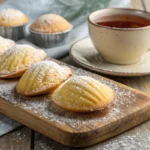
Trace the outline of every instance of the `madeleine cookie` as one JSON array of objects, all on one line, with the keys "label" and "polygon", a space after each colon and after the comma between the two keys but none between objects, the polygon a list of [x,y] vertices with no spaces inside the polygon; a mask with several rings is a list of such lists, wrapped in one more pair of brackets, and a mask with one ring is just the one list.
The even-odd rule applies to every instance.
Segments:
[{"label": "madeleine cookie", "polygon": [[51,61],[39,61],[41,62],[34,63],[24,74],[21,78],[16,88],[16,89],[18,93],[23,95],[30,96],[44,94],[50,93],[55,88],[70,77],[72,74],[72,72],[70,68],[66,66],[61,66]]},{"label": "madeleine cookie", "polygon": [[54,46],[64,41],[68,34],[71,30],[72,29],[72,25],[64,18],[58,15],[54,14],[45,14],[37,19],[30,27],[30,29],[31,35],[33,39],[36,44],[42,47],[49,47]]},{"label": "madeleine cookie", "polygon": [[77,76],[71,78],[62,84],[54,91],[50,97],[54,103],[63,108],[66,110],[72,111],[75,112],[87,112],[99,110],[104,109],[104,108],[109,106],[114,100],[116,98],[116,94],[113,89],[112,89],[108,86],[90,77],[84,76]]},{"label": "madeleine cookie", "polygon": [[0,55],[1,55],[7,50],[15,46],[15,42],[9,39],[6,39],[2,37],[0,37]]},{"label": "madeleine cookie", "polygon": [[29,22],[29,18],[24,13],[19,10],[11,8],[7,9],[2,9],[0,12],[0,36],[7,38],[13,39],[14,40],[18,40],[24,37],[24,35],[25,25]]},{"label": "madeleine cookie", "polygon": [[8,50],[3,54],[0,57],[0,78],[11,78],[18,77],[22,76],[22,75],[31,65],[32,64],[39,61],[44,59],[46,57],[46,53],[42,50],[36,49],[31,46],[25,44],[23,45],[17,45],[14,47]]}]

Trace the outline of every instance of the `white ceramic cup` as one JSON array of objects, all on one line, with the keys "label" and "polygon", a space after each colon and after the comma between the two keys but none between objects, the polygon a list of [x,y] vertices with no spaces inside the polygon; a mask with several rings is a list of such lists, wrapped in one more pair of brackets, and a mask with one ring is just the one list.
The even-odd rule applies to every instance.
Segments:
[{"label": "white ceramic cup", "polygon": [[109,9],[104,9],[96,11],[90,14],[88,20],[88,25],[90,37],[95,47],[99,52],[103,58],[105,60],[111,63],[120,64],[131,64],[136,62],[140,60],[142,55],[147,52],[150,47],[150,26],[148,26],[137,28],[113,28],[96,24],[96,22],[100,21],[103,17],[114,15],[131,15],[143,17],[149,20],[150,20],[150,13],[145,12],[143,11],[131,9],[115,8],[107,8]]}]

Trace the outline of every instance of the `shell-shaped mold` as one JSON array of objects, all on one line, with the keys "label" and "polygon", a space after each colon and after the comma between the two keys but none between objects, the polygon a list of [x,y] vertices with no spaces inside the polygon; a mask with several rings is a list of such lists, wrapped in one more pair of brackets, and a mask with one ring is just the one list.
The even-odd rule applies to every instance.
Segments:
[{"label": "shell-shaped mold", "polygon": [[108,86],[90,77],[84,76],[75,76],[77,77],[73,77],[65,82],[56,89],[50,97],[54,103],[63,108],[66,110],[77,112],[87,112],[99,110],[104,109],[104,108],[109,106],[114,100],[116,96],[116,95],[113,89],[112,89]]},{"label": "shell-shaped mold", "polygon": [[70,77],[72,74],[72,72],[70,68],[66,66],[61,66],[54,62],[50,61],[42,61],[34,64],[26,71],[20,80],[16,88],[17,92],[23,95],[29,96],[36,95],[44,94],[49,93],[55,89],[53,88],[55,88]]},{"label": "shell-shaped mold", "polygon": [[3,54],[0,57],[0,78],[11,78],[23,76],[21,75],[35,62],[42,60],[46,57],[46,53],[42,50],[36,49],[31,46],[25,44],[23,45],[17,45],[14,47],[8,50]]}]

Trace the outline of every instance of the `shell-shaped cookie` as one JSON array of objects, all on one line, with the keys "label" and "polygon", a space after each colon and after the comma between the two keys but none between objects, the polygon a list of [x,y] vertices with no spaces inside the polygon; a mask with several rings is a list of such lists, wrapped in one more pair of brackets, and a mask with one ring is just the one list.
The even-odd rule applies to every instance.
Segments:
[{"label": "shell-shaped cookie", "polygon": [[23,76],[21,75],[35,62],[42,60],[46,57],[46,53],[42,50],[36,49],[31,46],[25,44],[23,45],[17,45],[14,47],[8,50],[3,54],[0,57],[0,78],[11,78]]},{"label": "shell-shaped cookie", "polygon": [[0,55],[1,55],[7,50],[15,46],[15,42],[12,40],[1,37],[0,38]]},{"label": "shell-shaped cookie", "polygon": [[67,110],[75,112],[87,112],[99,110],[104,109],[104,108],[109,106],[114,100],[116,96],[116,95],[113,89],[112,89],[108,86],[90,77],[84,76],[77,76],[71,78],[62,84],[54,91],[52,95],[49,96],[52,101],[59,106]]},{"label": "shell-shaped cookie", "polygon": [[7,9],[4,9],[0,11],[0,26],[11,27],[20,26],[25,24],[28,23],[29,19],[28,16],[27,16],[22,12],[19,10],[11,8]]},{"label": "shell-shaped cookie", "polygon": [[41,62],[34,63],[24,74],[21,78],[16,88],[17,92],[23,95],[30,96],[44,94],[49,93],[55,88],[70,77],[72,74],[72,72],[70,68],[66,66],[61,66],[54,62],[50,61],[39,61]]},{"label": "shell-shaped cookie", "polygon": [[31,25],[30,29],[37,32],[48,33],[57,33],[66,31],[71,30],[72,26],[67,20],[60,16],[55,14],[46,14],[40,17]]}]

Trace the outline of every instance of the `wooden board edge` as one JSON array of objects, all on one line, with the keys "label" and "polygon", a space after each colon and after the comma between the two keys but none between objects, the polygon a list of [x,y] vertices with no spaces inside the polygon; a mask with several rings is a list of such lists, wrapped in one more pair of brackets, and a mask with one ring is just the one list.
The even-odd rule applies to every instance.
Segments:
[{"label": "wooden board edge", "polygon": [[[62,144],[65,143],[67,144],[65,140],[64,142],[64,139],[70,140],[70,137],[67,136],[72,132],[68,130],[65,130],[67,131],[61,129],[56,126],[55,125],[57,124],[53,124],[48,121],[37,115],[37,116],[29,111],[19,107],[20,106],[15,106],[11,103],[1,98],[0,99],[0,113],[1,113],[11,118],[28,127],[50,138]],[[48,132],[51,131],[53,132]],[[19,115],[16,115],[17,114]]]},{"label": "wooden board edge", "polygon": [[[135,127],[150,119],[150,114],[149,109],[150,111],[150,106],[149,106],[142,110],[140,110],[132,114],[121,119],[123,121],[116,121],[112,122],[106,126],[105,126],[102,128],[96,130],[90,131],[92,132],[85,133],[81,135],[81,134],[75,137],[76,141],[75,140],[68,146],[75,147],[86,147],[94,145],[109,139],[120,134],[133,128],[134,127]],[[95,136],[93,136],[93,131],[95,134]],[[135,118],[136,115],[136,120]]]},{"label": "wooden board edge", "polygon": [[[148,104],[148,108],[143,108],[142,111],[144,113],[140,113],[141,109],[139,112],[135,112],[141,116],[137,121],[135,124],[128,126],[123,130],[119,131],[115,131],[115,129],[111,136],[109,133],[110,132],[109,129],[107,134],[106,132],[103,138],[100,137],[103,132],[103,130],[99,129],[100,128],[91,131],[96,133],[96,140],[91,136],[91,132],[76,133],[72,131],[72,132],[68,130],[64,131],[60,128],[56,128],[56,126],[51,126],[47,123],[48,122],[43,120],[39,117],[37,115],[35,119],[31,114],[32,113],[27,114],[26,115],[27,111],[20,108],[21,107],[16,106],[5,100],[0,98],[0,101],[6,104],[5,105],[5,106],[1,104],[0,107],[0,112],[17,121],[31,128],[58,142],[64,145],[72,147],[85,147],[90,146],[97,143],[105,140],[123,132],[147,120],[150,118],[150,113],[148,113],[150,107]],[[90,71],[85,71],[92,75],[93,75],[98,78],[102,78],[106,80],[110,81],[121,87],[132,91],[136,94],[140,94],[150,100],[150,96],[146,94],[145,93],[120,83],[97,74],[89,72]],[[29,116],[28,117],[33,120],[34,119],[36,120],[32,121],[36,124],[31,124],[30,120],[25,122],[21,118],[25,116]],[[56,60],[52,58],[48,57],[48,59],[59,63],[64,64],[70,67],[72,65],[69,65],[63,62]],[[118,129],[121,129],[124,125],[125,124],[121,123],[118,125]],[[19,114],[16,119],[15,115],[14,117],[14,113],[18,113],[18,112],[22,113],[22,115]],[[114,128],[118,123],[118,121],[114,122],[113,123]],[[46,129],[41,128],[45,122]],[[135,114],[132,114],[131,117],[132,119],[130,120],[134,119]],[[38,122],[38,120],[42,120],[43,121],[42,123]],[[52,132],[54,133],[49,133],[48,130],[54,131]],[[10,113],[6,110],[11,110],[12,113]],[[125,118],[126,122],[128,122],[128,118]],[[40,128],[40,130],[37,125],[39,123]],[[147,117],[143,117],[143,115],[145,116]],[[80,142],[83,141],[83,143]],[[5,107],[7,108],[2,108]],[[27,123],[29,122],[30,124]],[[58,132],[59,130],[59,134]],[[84,142],[83,140],[84,138]],[[86,140],[87,138],[87,142]]]},{"label": "wooden board edge", "polygon": [[[60,143],[67,146],[74,147],[85,147],[90,146],[103,141],[107,139],[117,135],[130,129],[140,124],[149,119],[150,119],[150,105],[149,105],[141,110],[137,111],[133,113],[128,116],[124,116],[121,120],[123,121],[117,120],[115,121],[102,128],[98,128],[98,129],[87,132],[80,133],[66,132],[48,124],[48,123],[43,121],[39,121],[39,117],[36,116],[36,117],[32,115],[25,110],[20,108],[19,106],[15,106],[6,100],[0,99],[1,103],[0,108],[0,113],[2,113],[7,116],[19,122],[36,131]],[[16,113],[18,114],[16,118]],[[53,132],[48,132],[48,131],[52,131]],[[135,117],[136,115],[136,119],[135,121]],[[94,131],[94,135],[93,137],[93,133]],[[20,114],[17,113],[20,112]],[[10,112],[11,109],[11,114]]]}]

